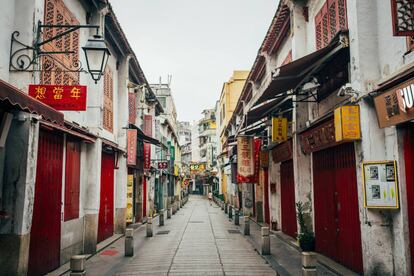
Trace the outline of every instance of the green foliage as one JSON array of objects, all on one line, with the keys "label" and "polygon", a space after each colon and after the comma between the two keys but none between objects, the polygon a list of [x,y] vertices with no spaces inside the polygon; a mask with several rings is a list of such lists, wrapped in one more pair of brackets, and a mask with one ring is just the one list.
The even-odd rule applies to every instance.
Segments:
[{"label": "green foliage", "polygon": [[305,222],[304,215],[303,204],[302,202],[298,202],[296,203],[297,215],[297,219],[299,224],[300,230],[297,237],[300,243],[301,242],[310,242],[314,241],[315,237],[313,232],[309,230]]}]

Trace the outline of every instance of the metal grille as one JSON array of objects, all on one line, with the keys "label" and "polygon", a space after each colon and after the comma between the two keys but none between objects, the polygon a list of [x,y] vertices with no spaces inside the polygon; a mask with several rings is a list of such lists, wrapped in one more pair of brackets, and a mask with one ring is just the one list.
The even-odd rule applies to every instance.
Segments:
[{"label": "metal grille", "polygon": [[411,0],[392,0],[392,13],[394,32],[394,36],[414,36],[414,2]]},{"label": "metal grille", "polygon": [[238,234],[241,232],[237,229],[229,229],[228,232],[230,234]]},{"label": "metal grille", "polygon": [[161,230],[163,231],[159,231],[158,230],[157,235],[165,235],[169,234],[170,231],[168,230]]}]

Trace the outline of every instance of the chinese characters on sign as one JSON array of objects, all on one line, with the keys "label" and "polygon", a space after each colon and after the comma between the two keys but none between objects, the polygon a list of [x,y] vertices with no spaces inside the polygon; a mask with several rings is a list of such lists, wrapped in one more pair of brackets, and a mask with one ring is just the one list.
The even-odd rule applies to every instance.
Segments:
[{"label": "chinese characters on sign", "polygon": [[396,161],[382,161],[380,162],[367,162],[363,163],[363,168],[364,208],[399,208],[398,191],[398,179],[397,174]]},{"label": "chinese characters on sign", "polygon": [[29,85],[29,95],[34,98],[48,105],[57,110],[78,111],[85,111],[86,109],[87,91],[86,86],[76,85],[78,86],[54,85]]},{"label": "chinese characters on sign", "polygon": [[347,141],[359,140],[361,138],[360,123],[360,117],[359,106],[343,106],[337,108],[334,113],[335,131],[335,138],[336,142]]},{"label": "chinese characters on sign", "polygon": [[127,165],[136,165],[137,149],[137,130],[133,129],[129,129],[127,135],[127,140],[128,144],[127,151]]},{"label": "chinese characters on sign", "polygon": [[335,140],[335,127],[334,120],[329,120],[313,128],[306,131],[300,135],[300,139],[302,148],[305,153],[309,153],[321,150],[339,144]]},{"label": "chinese characters on sign", "polygon": [[414,80],[409,80],[375,97],[374,101],[380,128],[391,126],[404,122],[409,121],[414,119]]},{"label": "chinese characters on sign", "polygon": [[252,183],[254,179],[255,173],[254,169],[253,150],[253,137],[247,136],[239,136],[237,139],[237,183]]},{"label": "chinese characters on sign", "polygon": [[[144,169],[148,170],[149,168],[150,170],[151,162],[151,144],[147,143],[144,143]],[[152,116],[150,115],[144,115],[144,131],[143,131],[147,136],[152,137]]]},{"label": "chinese characters on sign", "polygon": [[134,180],[133,175],[128,175],[127,188],[127,203],[126,218],[126,222],[128,223],[132,223],[133,221],[133,184]]},{"label": "chinese characters on sign", "polygon": [[287,118],[283,118],[273,117],[272,120],[272,142],[282,142],[287,140],[287,135],[288,125]]}]

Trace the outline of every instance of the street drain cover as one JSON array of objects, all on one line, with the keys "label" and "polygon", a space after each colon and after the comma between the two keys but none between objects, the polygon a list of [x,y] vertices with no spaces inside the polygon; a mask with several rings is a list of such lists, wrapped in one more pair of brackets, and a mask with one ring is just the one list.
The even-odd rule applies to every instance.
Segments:
[{"label": "street drain cover", "polygon": [[204,221],[191,221],[188,223],[204,223]]},{"label": "street drain cover", "polygon": [[237,229],[230,229],[229,228],[228,233],[233,234],[237,234],[241,232]]},{"label": "street drain cover", "polygon": [[171,231],[167,230],[161,230],[163,231],[159,231],[158,230],[157,235],[165,235],[169,233]]}]

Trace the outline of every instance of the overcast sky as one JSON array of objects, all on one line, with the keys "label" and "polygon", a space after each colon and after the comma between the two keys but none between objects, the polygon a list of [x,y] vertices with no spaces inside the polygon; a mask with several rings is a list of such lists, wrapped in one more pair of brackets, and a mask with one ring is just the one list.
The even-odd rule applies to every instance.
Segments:
[{"label": "overcast sky", "polygon": [[233,70],[250,70],[271,21],[277,8],[278,0],[111,0],[113,8],[129,41],[135,52],[147,78],[150,83],[158,83],[161,76],[163,81],[167,83],[167,76],[172,75],[171,85],[179,119],[189,121],[201,119],[201,110],[208,108],[213,108],[220,94],[223,84],[232,74]]}]

